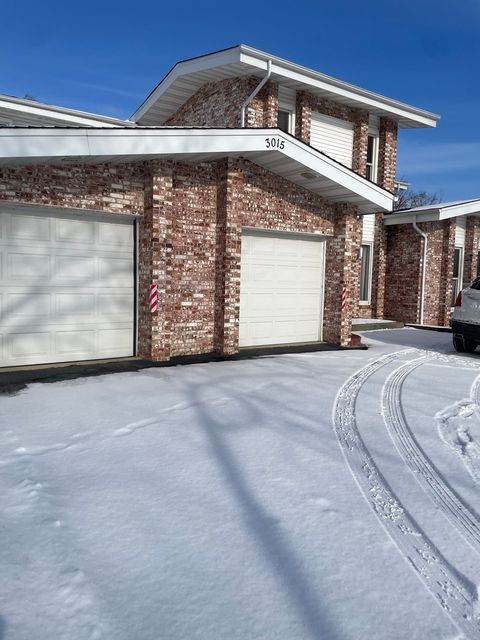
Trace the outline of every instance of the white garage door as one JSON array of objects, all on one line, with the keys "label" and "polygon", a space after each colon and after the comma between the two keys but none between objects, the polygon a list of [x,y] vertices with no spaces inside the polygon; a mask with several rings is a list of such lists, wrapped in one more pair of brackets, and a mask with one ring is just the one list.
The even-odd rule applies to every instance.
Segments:
[{"label": "white garage door", "polygon": [[321,340],[324,270],[324,240],[298,234],[274,234],[258,232],[243,232],[242,237],[241,267],[240,318],[240,347],[317,341]]},{"label": "white garage door", "polygon": [[0,366],[8,366],[128,356],[133,355],[134,335],[134,255],[133,224],[131,220],[112,222],[107,219],[95,219],[41,214],[26,215],[0,210]]}]

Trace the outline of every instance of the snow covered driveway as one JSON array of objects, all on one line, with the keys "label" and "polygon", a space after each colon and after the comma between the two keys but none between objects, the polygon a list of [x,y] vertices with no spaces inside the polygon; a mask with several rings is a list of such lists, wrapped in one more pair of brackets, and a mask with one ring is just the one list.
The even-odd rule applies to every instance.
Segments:
[{"label": "snow covered driveway", "polygon": [[480,639],[480,490],[480,354],[462,357],[452,352],[450,335],[406,329],[365,333],[369,351],[335,351],[146,370],[50,384],[34,384],[13,397],[0,395],[0,640],[243,640]]}]

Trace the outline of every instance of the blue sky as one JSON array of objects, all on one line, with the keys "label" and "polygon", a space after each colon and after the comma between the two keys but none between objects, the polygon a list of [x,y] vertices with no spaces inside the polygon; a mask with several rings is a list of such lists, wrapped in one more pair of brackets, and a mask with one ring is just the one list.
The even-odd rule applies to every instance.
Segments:
[{"label": "blue sky", "polygon": [[404,130],[400,133],[398,176],[412,182],[412,188],[438,192],[447,200],[480,196],[480,37],[480,0],[416,0],[370,0],[366,2],[347,0],[297,0],[293,2],[190,2],[144,2],[140,3],[84,0],[80,3],[54,0],[43,2],[5,0],[2,4],[2,26],[0,42],[0,93],[23,96],[28,92],[41,101],[127,118],[176,61],[242,42],[361,86],[440,114],[442,118],[436,130]]}]

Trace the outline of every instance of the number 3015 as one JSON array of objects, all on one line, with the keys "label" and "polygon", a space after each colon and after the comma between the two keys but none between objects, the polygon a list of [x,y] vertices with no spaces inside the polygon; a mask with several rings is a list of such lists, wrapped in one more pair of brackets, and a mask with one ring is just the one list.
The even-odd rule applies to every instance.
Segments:
[{"label": "number 3015", "polygon": [[284,149],[285,143],[285,141],[279,138],[271,137],[272,138],[266,137],[268,138],[265,138],[266,147],[267,149],[271,148]]}]

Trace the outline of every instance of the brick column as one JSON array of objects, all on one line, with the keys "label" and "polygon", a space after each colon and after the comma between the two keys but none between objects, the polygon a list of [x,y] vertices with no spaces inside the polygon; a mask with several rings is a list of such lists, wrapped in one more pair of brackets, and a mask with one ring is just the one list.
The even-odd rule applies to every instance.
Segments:
[{"label": "brick column", "polygon": [[[361,222],[357,217],[355,206],[345,203],[336,205],[336,217],[334,231],[334,237],[327,241],[327,249],[325,275],[324,330],[323,337],[325,341],[348,346],[351,342],[351,331],[352,319],[356,311],[359,294],[359,272],[360,268],[359,251],[361,239]],[[344,286],[347,291],[347,303],[346,308],[342,310],[342,290]]]},{"label": "brick column", "polygon": [[366,176],[367,150],[368,146],[368,137],[369,123],[368,112],[358,110],[355,115],[354,130],[353,146],[352,169],[364,177]]},{"label": "brick column", "polygon": [[[171,277],[171,258],[172,248],[170,242],[172,211],[172,166],[169,161],[153,162],[146,165],[145,188],[144,194],[145,202],[144,215],[139,225],[139,249],[138,262],[139,268],[138,317],[138,355],[153,360],[168,360],[170,356],[170,336],[172,312]],[[149,312],[149,287],[152,282],[157,282],[158,286],[159,302],[157,315]]]},{"label": "brick column", "polygon": [[264,96],[263,100],[264,106],[264,122],[263,126],[267,128],[277,127],[278,121],[278,84],[270,82],[263,89]]},{"label": "brick column", "polygon": [[[438,298],[438,324],[441,326],[448,326],[451,316],[451,306],[452,288],[453,268],[455,244],[455,234],[456,224],[454,218],[443,223],[443,236],[441,265],[440,282],[440,290]],[[435,279],[439,276],[435,271],[431,272],[429,268],[433,261],[431,257],[427,255],[427,264],[426,287],[428,288],[429,278]],[[424,310],[425,318],[427,315],[427,309]]]},{"label": "brick column", "polygon": [[387,257],[387,231],[383,221],[383,214],[375,214],[375,229],[373,253],[373,257],[374,261],[373,265],[372,286],[372,307],[374,315],[378,320],[384,318],[385,306],[386,267]]},{"label": "brick column", "polygon": [[478,254],[480,250],[480,220],[473,216],[467,216],[466,232],[464,254],[464,268],[463,279],[464,283],[468,283],[475,279],[477,275],[479,266],[478,261]]},{"label": "brick column", "polygon": [[231,159],[227,159],[219,163],[217,207],[217,246],[215,324],[214,347],[218,353],[226,355],[238,352],[239,332],[240,300],[241,237],[241,200],[240,196],[244,187],[244,177],[242,169],[235,166]]},{"label": "brick column", "polygon": [[311,102],[308,95],[301,91],[296,93],[296,106],[295,129],[295,137],[310,145],[311,118],[312,112]]},{"label": "brick column", "polygon": [[386,118],[380,118],[379,137],[378,175],[377,182],[379,185],[392,192],[394,191],[394,185],[396,174],[397,142],[397,137],[398,127],[396,123]]}]

